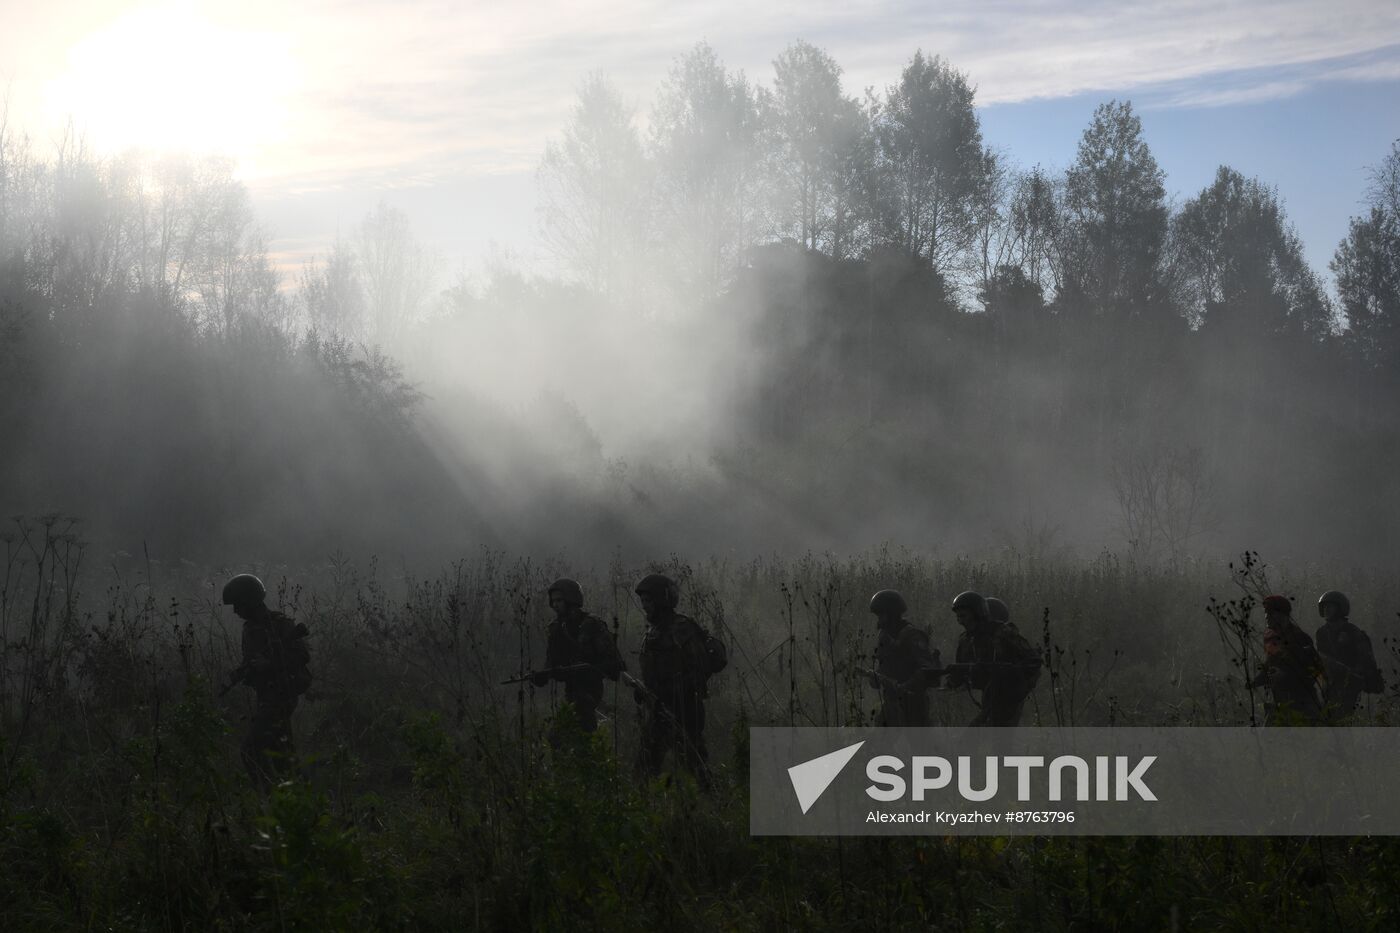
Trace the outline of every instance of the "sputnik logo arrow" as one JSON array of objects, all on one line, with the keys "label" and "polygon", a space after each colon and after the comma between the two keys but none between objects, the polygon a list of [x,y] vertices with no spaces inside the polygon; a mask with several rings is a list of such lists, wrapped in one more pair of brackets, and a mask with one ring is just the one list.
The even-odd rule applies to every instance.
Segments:
[{"label": "sputnik logo arrow", "polygon": [[803,814],[807,813],[863,745],[863,741],[788,768],[788,772]]}]

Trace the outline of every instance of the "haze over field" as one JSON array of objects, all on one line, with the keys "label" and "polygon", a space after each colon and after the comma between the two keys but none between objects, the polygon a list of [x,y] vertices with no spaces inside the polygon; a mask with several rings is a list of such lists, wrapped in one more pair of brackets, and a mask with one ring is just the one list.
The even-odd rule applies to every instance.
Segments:
[{"label": "haze over field", "polygon": [[[764,727],[910,728],[940,747],[982,727],[1033,726],[1077,742],[1094,728],[1295,726],[1321,757],[1343,755],[1332,728],[1395,724],[1400,708],[1400,5],[1391,0],[1151,0],[710,4],[340,0],[0,0],[0,815],[0,930],[775,929],[1398,929],[1400,848],[1383,836],[1014,838],[1095,810],[999,811],[1004,837],[754,838],[753,808],[767,806],[755,752]],[[1352,816],[1358,795],[1296,768],[1262,788],[1252,775],[1227,786],[1274,810]],[[1274,831],[1240,812],[1227,832]]]},{"label": "haze over field", "polygon": [[483,544],[581,554],[848,552],[888,543],[947,553],[1005,548],[1036,556],[1118,549],[1144,560],[1175,560],[1249,547],[1301,561],[1391,562],[1396,556],[1395,416],[1400,68],[1400,14],[1391,4],[1084,7],[1008,6],[989,18],[970,7],[766,10],[755,18],[618,5],[532,10],[324,3],[287,11],[261,5],[94,3],[10,10],[0,52],[10,101],[0,145],[0,418],[12,442],[0,456],[1,504],[12,512],[78,514],[105,544],[215,561],[312,558],[340,549],[434,562]]}]

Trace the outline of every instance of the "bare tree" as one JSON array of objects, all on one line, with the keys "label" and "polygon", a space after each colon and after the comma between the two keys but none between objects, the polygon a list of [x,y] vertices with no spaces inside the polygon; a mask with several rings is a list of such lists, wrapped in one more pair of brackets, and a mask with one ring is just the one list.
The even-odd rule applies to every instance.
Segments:
[{"label": "bare tree", "polygon": [[927,58],[919,50],[903,70],[899,84],[889,88],[877,129],[890,214],[885,235],[912,254],[924,259],[939,273],[950,277],[964,261],[975,240],[989,198],[994,196],[996,180],[985,177],[996,169],[996,161],[984,151],[978,118],[973,105],[974,92],[964,76],[939,57]]},{"label": "bare tree", "polygon": [[1035,285],[1049,299],[1061,285],[1059,261],[1056,247],[1062,228],[1061,183],[1037,166],[1016,176],[1010,198],[1007,222],[1013,233],[1013,262],[1023,270],[1027,280]]},{"label": "bare tree", "polygon": [[1330,266],[1336,278],[1340,306],[1348,325],[1347,338],[1373,366],[1383,367],[1395,359],[1396,350],[1400,347],[1400,141],[1396,141],[1384,162],[1372,171],[1367,209],[1363,215],[1351,219],[1347,236],[1339,245]]},{"label": "bare tree", "polygon": [[381,202],[360,224],[355,240],[355,253],[364,290],[369,339],[391,347],[399,341],[406,328],[417,321],[433,288],[439,263],[437,257],[413,236],[406,213]]},{"label": "bare tree", "polygon": [[1234,320],[1237,329],[1254,337],[1260,334],[1294,332],[1316,338],[1331,332],[1333,312],[1320,283],[1304,258],[1302,242],[1285,215],[1278,193],[1257,179],[1246,179],[1237,171],[1221,165],[1212,184],[1186,203],[1172,221],[1173,264],[1192,323],[1215,328]]},{"label": "bare tree", "polygon": [[630,304],[639,297],[643,254],[650,228],[646,208],[650,195],[650,168],[645,158],[631,110],[603,75],[595,74],[586,79],[561,141],[548,143],[538,173],[542,198],[541,219],[544,241],[569,272],[590,289],[611,300]]},{"label": "bare tree", "polygon": [[284,328],[289,324],[289,304],[279,290],[279,278],[268,257],[265,234],[255,222],[247,191],[241,183],[225,177],[207,193],[213,206],[207,218],[201,245],[189,264],[189,287],[196,299],[196,315],[203,325],[227,336],[244,320],[252,320]]},{"label": "bare tree", "polygon": [[868,220],[869,199],[864,184],[873,168],[870,125],[871,111],[841,91],[841,68],[826,52],[800,40],[789,47],[775,61],[775,90],[761,98],[764,115],[768,179],[776,234],[797,240],[807,249],[824,252],[838,259],[854,255]]},{"label": "bare tree", "polygon": [[1111,476],[1118,505],[1121,528],[1131,552],[1147,562],[1164,555],[1175,565],[1186,557],[1193,542],[1213,528],[1214,494],[1215,482],[1201,449],[1193,446],[1174,447],[1163,444],[1155,444],[1122,453],[1113,462]]},{"label": "bare tree", "polygon": [[658,96],[651,120],[651,149],[656,167],[655,200],[659,245],[667,270],[674,275],[678,292],[702,301],[714,297],[728,282],[746,249],[755,242],[759,233],[759,119],[756,94],[742,74],[729,75],[709,45],[702,43],[676,61]]},{"label": "bare tree", "polygon": [[1128,102],[1113,101],[1099,106],[1080,140],[1076,162],[1067,171],[1064,196],[1065,222],[1062,234],[1062,252],[1067,259],[1062,272],[1073,297],[1094,313],[1134,315],[1161,296],[1161,263],[1168,225],[1164,175],[1143,138],[1141,122]]},{"label": "bare tree", "polygon": [[366,328],[365,295],[353,248],[347,240],[337,237],[323,263],[316,259],[305,265],[300,278],[299,297],[306,325],[324,336],[339,335],[355,340],[363,339]]},{"label": "bare tree", "polygon": [[973,204],[974,231],[973,236],[973,247],[969,254],[971,278],[986,307],[986,298],[992,291],[1000,270],[1014,264],[1017,249],[1018,231],[1011,221],[1010,202],[1015,190],[1015,180],[996,153],[988,151],[983,154],[984,165]]}]

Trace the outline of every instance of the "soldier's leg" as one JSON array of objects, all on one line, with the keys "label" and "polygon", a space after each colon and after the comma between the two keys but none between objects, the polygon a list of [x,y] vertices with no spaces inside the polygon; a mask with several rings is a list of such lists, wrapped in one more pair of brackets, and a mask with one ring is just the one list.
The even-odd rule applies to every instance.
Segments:
[{"label": "soldier's leg", "polygon": [[272,726],[269,754],[271,772],[280,780],[295,772],[295,752],[291,724],[291,710],[285,709],[280,711]]},{"label": "soldier's leg", "polygon": [[887,693],[882,696],[882,703],[878,722],[881,727],[895,727],[903,725],[903,712],[898,699],[893,694]]},{"label": "soldier's leg", "polygon": [[263,789],[276,780],[278,772],[272,756],[279,743],[279,731],[275,713],[265,704],[260,702],[253,715],[248,733],[241,747],[241,756],[245,767],[255,786]]},{"label": "soldier's leg", "polygon": [[583,697],[578,699],[575,704],[577,720],[583,732],[587,734],[595,733],[598,725],[597,706],[590,698]]},{"label": "soldier's leg", "polygon": [[901,706],[902,718],[901,725],[913,727],[924,727],[929,725],[929,704],[927,694],[921,691],[904,698]]},{"label": "soldier's leg", "polygon": [[597,708],[602,698],[582,690],[566,690],[565,696],[566,702],[572,706],[573,710],[572,721],[585,733],[593,733],[598,727]]},{"label": "soldier's leg", "polygon": [[262,786],[281,779],[294,771],[294,748],[291,724],[291,717],[296,705],[296,698],[274,697],[260,697],[252,719],[252,725],[244,753],[244,761],[256,783]]},{"label": "soldier's leg", "polygon": [[266,786],[269,782],[269,776],[266,772],[258,734],[258,725],[251,725],[240,746],[240,757],[247,773],[254,786],[261,788]]},{"label": "soldier's leg", "polygon": [[708,789],[711,785],[707,748],[704,737],[705,715],[703,701],[697,699],[686,707],[681,721],[684,740],[684,748],[680,749],[686,766],[695,776],[702,787]]},{"label": "soldier's leg", "polygon": [[655,710],[648,710],[643,713],[639,769],[644,777],[655,777],[660,773],[666,753],[673,740],[670,724],[666,717]]},{"label": "soldier's leg", "polygon": [[571,698],[559,709],[550,724],[548,739],[552,748],[558,750],[570,743],[568,738],[581,732],[585,736],[596,732],[597,724],[596,704],[587,696]]}]

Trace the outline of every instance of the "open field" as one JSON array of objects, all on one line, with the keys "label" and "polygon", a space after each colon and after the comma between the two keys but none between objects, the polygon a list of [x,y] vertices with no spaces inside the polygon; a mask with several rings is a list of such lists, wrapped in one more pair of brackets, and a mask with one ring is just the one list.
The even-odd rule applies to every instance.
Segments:
[{"label": "open field", "polygon": [[[708,732],[719,788],[707,797],[686,777],[641,783],[631,773],[638,733],[630,696],[611,697],[599,735],[551,749],[545,737],[559,697],[498,682],[542,660],[546,583],[568,570],[581,578],[593,612],[615,622],[624,656],[633,661],[643,622],[629,589],[649,567],[574,564],[480,552],[425,580],[337,562],[307,568],[261,568],[281,607],[311,628],[316,681],[294,719],[306,777],[261,798],[245,780],[236,749],[251,702],[246,689],[216,695],[235,659],[238,622],[211,597],[223,573],[136,560],[100,568],[59,523],[30,522],[11,533],[3,587],[4,723],[0,783],[0,914],[7,929],[486,929],[519,928],[818,929],[1387,928],[1395,917],[1400,846],[1387,839],[753,839],[747,834],[746,725],[864,722],[877,700],[850,670],[874,640],[864,601],[879,586],[899,587],[947,656],[954,640],[947,599],[968,586],[999,594],[1052,663],[1026,713],[1037,724],[1238,724],[1250,721],[1251,700],[1207,602],[1215,596],[1227,625],[1259,571],[1239,585],[1225,563],[1149,569],[1106,554],[1092,562],[1041,562],[1008,554],[982,561],[879,552],[844,560],[819,556],[664,563],[682,582],[682,609],[729,641],[731,666],[712,682]],[[1317,567],[1266,567],[1270,586],[1296,597],[1309,629],[1312,594],[1336,585],[1349,591],[1392,684],[1391,613],[1400,600],[1393,581],[1360,570],[1330,576]],[[960,724],[974,713],[966,695],[935,693],[935,721]],[[1373,701],[1368,717],[1389,722],[1396,702],[1392,693]]]}]

